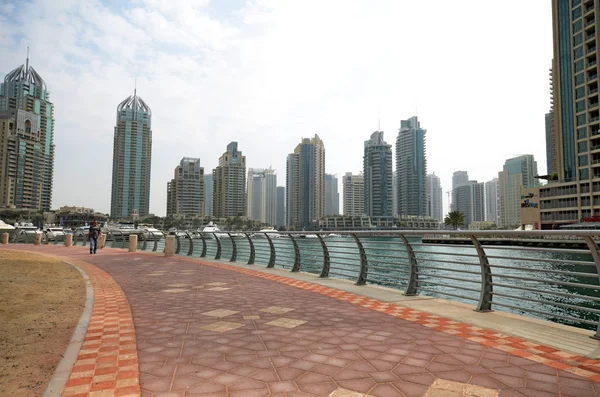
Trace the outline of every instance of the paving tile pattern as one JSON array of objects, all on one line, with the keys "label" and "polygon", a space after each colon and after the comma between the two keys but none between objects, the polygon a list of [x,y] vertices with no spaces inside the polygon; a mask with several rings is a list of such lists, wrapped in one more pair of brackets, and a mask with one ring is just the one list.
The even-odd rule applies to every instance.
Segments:
[{"label": "paving tile pattern", "polygon": [[[132,309],[137,339],[142,396],[327,396],[340,388],[373,396],[423,396],[438,379],[478,386],[497,391],[501,397],[518,396],[598,396],[600,386],[593,381],[596,375],[573,373],[573,368],[587,370],[580,365],[567,367],[562,352],[547,352],[520,340],[422,313],[325,287],[241,268],[178,257],[167,258],[146,254],[131,254],[107,250],[89,260],[111,274],[126,293]],[[179,293],[163,292],[171,284],[186,284]],[[540,350],[525,357],[513,353],[518,350],[526,352],[531,348]],[[203,287],[216,282],[228,290],[213,290]],[[287,327],[268,324],[281,319]],[[78,256],[77,249],[67,251],[69,256]],[[216,311],[224,317],[218,317],[204,314]],[[539,360],[547,353],[553,353],[549,360]],[[145,277],[158,272],[161,277]],[[263,311],[275,307],[283,309]]]}]

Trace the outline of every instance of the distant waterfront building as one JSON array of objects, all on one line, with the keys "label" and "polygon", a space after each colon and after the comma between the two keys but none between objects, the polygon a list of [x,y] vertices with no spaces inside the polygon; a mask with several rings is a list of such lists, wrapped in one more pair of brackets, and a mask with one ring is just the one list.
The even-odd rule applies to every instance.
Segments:
[{"label": "distant waterfront building", "polygon": [[393,215],[396,216],[398,215],[398,194],[397,196],[398,190],[398,186],[397,181],[398,183],[397,175],[396,171],[393,171],[392,188],[393,211]]},{"label": "distant waterfront building", "polygon": [[434,174],[427,175],[427,183],[426,187],[427,195],[427,202],[428,216],[438,221],[439,222],[443,222],[443,193],[441,185],[440,178]]},{"label": "distant waterfront building", "polygon": [[557,172],[558,149],[555,130],[554,127],[554,104],[553,81],[553,69],[550,67],[549,72],[550,90],[551,94],[550,103],[550,110],[545,115],[546,150],[547,174],[551,176]]},{"label": "distant waterfront building", "polygon": [[485,221],[492,222],[496,224],[499,224],[498,217],[498,178],[493,178],[492,180],[485,183],[485,209],[486,213],[485,217]]},{"label": "distant waterfront building", "polygon": [[10,207],[22,209],[36,209],[42,211],[50,211],[52,200],[54,157],[54,106],[50,101],[50,94],[44,81],[38,73],[30,66],[28,57],[26,63],[7,74],[3,83],[0,83],[0,207]]},{"label": "distant waterfront building", "polygon": [[485,215],[484,184],[483,182],[479,183],[476,181],[468,181],[457,186],[455,190],[456,194],[456,210],[464,214],[465,224],[467,227],[474,222],[480,222],[484,221]]},{"label": "distant waterfront building", "polygon": [[174,177],[171,181],[167,183],[167,216],[186,217],[204,217],[205,211],[205,198],[204,169],[200,164],[200,158],[190,158],[184,157],[174,171]]},{"label": "distant waterfront building", "polygon": [[152,140],[151,121],[152,114],[150,108],[134,90],[134,94],[130,96],[120,103],[117,108],[117,118],[114,133],[111,206],[111,217],[118,219],[125,218],[135,213],[141,217],[149,215]]},{"label": "distant waterfront building", "polygon": [[339,199],[338,180],[337,175],[325,174],[325,215],[339,215]]},{"label": "distant waterfront building", "polygon": [[249,168],[247,180],[247,217],[254,220],[259,220],[263,223],[267,223],[274,226],[276,224],[277,208],[277,183],[275,171],[271,168],[267,169]]},{"label": "distant waterfront building", "polygon": [[360,217],[365,215],[365,205],[364,200],[365,196],[364,191],[365,187],[363,173],[356,175],[349,172],[343,176],[343,215],[351,217]]},{"label": "distant waterfront building", "polygon": [[293,153],[289,154],[287,158],[286,173],[286,223],[298,230],[317,228],[319,219],[325,216],[325,147],[323,142],[316,134],[313,138],[303,138],[301,143],[297,145]]},{"label": "distant waterfront building", "polygon": [[452,187],[451,194],[452,198],[450,206],[452,211],[456,210],[455,202],[456,203],[458,199],[455,191],[457,187],[466,183],[469,181],[468,172],[466,171],[454,171],[452,179]]},{"label": "distant waterfront building", "polygon": [[370,139],[364,142],[363,170],[364,184],[364,208],[365,212],[371,219],[384,217],[393,218],[393,195],[392,191],[393,187],[392,154],[392,146],[384,141],[384,131],[376,131],[371,134]]},{"label": "distant waterfront building", "polygon": [[281,227],[286,225],[285,214],[286,213],[285,208],[285,187],[281,186],[277,186],[277,217],[276,224],[277,228],[281,228]]},{"label": "distant waterfront building", "polygon": [[538,184],[535,178],[537,174],[537,165],[533,155],[524,155],[506,160],[503,169],[498,175],[499,213],[499,227],[506,228],[516,226],[520,226],[520,203],[521,189],[524,188],[534,187]]},{"label": "distant waterfront building", "polygon": [[427,211],[426,204],[426,183],[427,167],[425,151],[425,140],[426,130],[421,128],[417,117],[415,116],[407,120],[402,120],[398,136],[396,142],[396,169],[398,182],[398,212],[400,216],[412,215],[421,216],[425,216]]},{"label": "distant waterfront building", "polygon": [[212,199],[213,191],[212,174],[205,174],[204,177],[205,200],[205,216],[208,217],[212,216]]},{"label": "distant waterfront building", "polygon": [[238,143],[234,141],[227,145],[227,150],[219,159],[219,165],[212,171],[213,181],[213,208],[212,217],[217,218],[225,218],[245,215],[247,210],[246,205],[246,158],[238,148]]}]

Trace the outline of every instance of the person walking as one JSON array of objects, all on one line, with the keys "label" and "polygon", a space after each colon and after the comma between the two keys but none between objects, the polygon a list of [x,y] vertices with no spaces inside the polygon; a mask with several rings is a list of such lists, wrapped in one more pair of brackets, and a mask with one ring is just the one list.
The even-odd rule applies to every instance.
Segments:
[{"label": "person walking", "polygon": [[89,234],[88,232],[90,244],[90,254],[96,254],[97,247],[98,243],[98,239],[101,235],[101,230],[99,226],[98,225],[96,220],[92,221],[92,225],[89,229]]}]

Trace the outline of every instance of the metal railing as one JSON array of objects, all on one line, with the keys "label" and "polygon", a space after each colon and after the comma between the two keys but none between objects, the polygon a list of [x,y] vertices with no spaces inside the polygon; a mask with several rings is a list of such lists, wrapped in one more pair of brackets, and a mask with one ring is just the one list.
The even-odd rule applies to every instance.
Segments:
[{"label": "metal railing", "polygon": [[[334,277],[352,280],[358,285],[375,284],[399,289],[407,295],[421,294],[450,299],[473,304],[476,311],[502,310],[595,330],[595,338],[600,338],[600,250],[597,239],[600,235],[600,231],[472,231],[412,230],[408,231],[367,231],[252,233],[188,233],[175,236],[175,252],[179,255],[252,264],[313,273],[322,278]],[[164,252],[166,234],[146,236],[139,234],[137,250]],[[106,233],[106,247],[127,248],[129,236],[117,231]],[[74,239],[74,245],[86,244],[85,238]],[[16,242],[32,243],[32,238]]]}]

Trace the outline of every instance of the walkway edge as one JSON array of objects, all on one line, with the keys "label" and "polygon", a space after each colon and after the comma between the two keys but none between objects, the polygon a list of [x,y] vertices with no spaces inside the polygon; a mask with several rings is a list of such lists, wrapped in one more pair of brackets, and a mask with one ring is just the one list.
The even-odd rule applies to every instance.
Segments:
[{"label": "walkway edge", "polygon": [[80,267],[71,262],[63,262],[77,269],[81,274],[85,282],[86,288],[86,296],[83,311],[69,343],[59,363],[42,396],[43,397],[56,397],[61,395],[69,378],[73,366],[76,361],[82,346],[91,318],[94,301],[94,292],[92,283],[86,272]]}]

